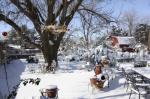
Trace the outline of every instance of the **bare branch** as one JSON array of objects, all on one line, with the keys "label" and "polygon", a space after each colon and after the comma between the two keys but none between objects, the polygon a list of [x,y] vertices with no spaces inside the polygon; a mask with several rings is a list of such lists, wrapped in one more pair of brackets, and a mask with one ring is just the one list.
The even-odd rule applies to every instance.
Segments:
[{"label": "bare branch", "polygon": [[[63,6],[63,2],[59,7],[55,14],[55,19],[59,16],[61,12],[64,7]],[[75,0],[71,0],[67,2],[67,5],[69,5]]]},{"label": "bare branch", "polygon": [[99,17],[100,18],[101,18],[107,22],[105,23],[115,22],[109,19],[109,18],[104,15],[101,14],[93,10],[89,9],[82,5],[83,8],[78,9],[80,12],[80,10],[87,11],[93,15],[95,15]]},{"label": "bare branch", "polygon": [[75,5],[69,15],[66,17],[67,19],[65,23],[66,26],[68,26],[72,19],[75,13],[76,12],[83,1],[84,0],[78,0],[77,4]]},{"label": "bare branch", "polygon": [[63,7],[61,17],[60,24],[62,24],[63,26],[67,12],[68,4],[67,5],[67,0],[63,0]]},{"label": "bare branch", "polygon": [[55,16],[54,13],[53,13],[56,0],[47,0],[48,9],[47,7],[48,11],[48,16],[47,14],[48,17],[46,23],[47,24],[54,24],[55,22],[55,18],[54,20]]},{"label": "bare branch", "polygon": [[29,43],[39,48],[41,48],[40,45],[33,42],[26,36],[24,35],[22,30],[21,27],[20,27],[13,21],[4,15],[2,14],[0,14],[0,21],[4,21],[5,22],[14,28],[18,33],[20,37],[21,37]]},{"label": "bare branch", "polygon": [[24,8],[22,7],[20,2],[18,1],[20,0],[10,0],[16,7],[30,19],[33,23],[36,29],[40,34],[41,32],[40,28],[39,28],[42,23],[42,21],[41,23],[39,18],[40,17],[38,17],[40,12],[38,10],[31,2],[30,0],[26,0],[26,4],[24,4],[26,8]]}]

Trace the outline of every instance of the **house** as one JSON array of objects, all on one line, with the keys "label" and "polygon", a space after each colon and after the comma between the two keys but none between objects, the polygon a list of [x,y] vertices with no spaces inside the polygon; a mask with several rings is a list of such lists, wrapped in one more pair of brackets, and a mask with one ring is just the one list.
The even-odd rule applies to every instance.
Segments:
[{"label": "house", "polygon": [[134,37],[124,36],[112,36],[110,37],[111,43],[111,45],[113,48],[120,49],[124,52],[126,51],[131,52],[135,51],[134,50],[134,46],[136,45],[136,41]]}]

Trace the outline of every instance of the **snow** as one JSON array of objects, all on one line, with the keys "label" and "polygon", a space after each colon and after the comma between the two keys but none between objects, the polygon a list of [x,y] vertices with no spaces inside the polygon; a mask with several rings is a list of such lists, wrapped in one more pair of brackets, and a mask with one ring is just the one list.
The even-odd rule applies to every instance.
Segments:
[{"label": "snow", "polygon": [[10,44],[7,46],[17,49],[21,49],[21,46],[19,45]]},{"label": "snow", "polygon": [[[16,61],[12,61],[11,64],[7,65],[8,77],[8,78],[10,89],[19,82],[20,79],[35,78],[33,79],[39,78],[42,80],[41,81],[39,85],[32,84],[28,84],[25,86],[21,83],[18,89],[16,98],[14,99],[40,99],[41,95],[40,90],[46,87],[46,86],[53,85],[57,86],[59,90],[58,91],[58,95],[59,99],[128,99],[129,97],[129,90],[127,93],[126,90],[123,86],[125,79],[121,77],[120,73],[117,71],[113,69],[116,74],[116,77],[112,80],[111,78],[110,83],[110,87],[107,87],[107,82],[105,82],[105,86],[103,89],[99,90],[94,90],[93,94],[92,92],[92,88],[90,85],[89,79],[94,76],[94,72],[92,71],[87,71],[86,69],[80,68],[78,68],[86,62],[70,62],[68,65],[68,62],[62,62],[58,65],[60,65],[60,69],[54,74],[46,73],[30,73],[26,71],[27,69],[26,70],[28,64],[24,61],[26,60],[14,60]],[[0,86],[0,94],[2,94],[4,96],[8,94],[6,84],[3,65],[1,65],[0,68],[0,81],[1,79]],[[70,69],[65,70],[66,67]],[[136,99],[132,97],[131,99]],[[0,99],[4,99],[2,98],[0,97]]]},{"label": "snow", "polygon": [[116,37],[118,40],[119,44],[130,44],[128,45],[132,44],[135,44],[135,38],[133,37]]},{"label": "snow", "polygon": [[50,40],[49,39],[49,44],[52,45],[54,45],[54,42]]},{"label": "snow", "polygon": [[134,68],[134,63],[132,62],[125,62],[121,63],[117,64],[117,65],[120,69],[123,68],[126,70],[130,70],[130,69]]},{"label": "snow", "polygon": [[[20,74],[21,76],[25,69],[25,63],[24,63],[20,60],[16,60],[12,62],[10,63],[12,64],[6,65],[7,72],[8,74],[8,78],[9,86],[12,90],[12,87],[18,83],[20,79]],[[0,93],[4,95],[6,95],[8,93],[7,88],[5,77],[4,66],[2,65],[0,65]]]}]

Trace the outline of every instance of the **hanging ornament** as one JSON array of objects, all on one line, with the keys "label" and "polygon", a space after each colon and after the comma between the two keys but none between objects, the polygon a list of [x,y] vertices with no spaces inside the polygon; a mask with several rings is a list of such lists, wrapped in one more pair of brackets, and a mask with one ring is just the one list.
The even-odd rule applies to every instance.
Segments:
[{"label": "hanging ornament", "polygon": [[7,32],[3,32],[2,34],[5,38],[8,34]]}]

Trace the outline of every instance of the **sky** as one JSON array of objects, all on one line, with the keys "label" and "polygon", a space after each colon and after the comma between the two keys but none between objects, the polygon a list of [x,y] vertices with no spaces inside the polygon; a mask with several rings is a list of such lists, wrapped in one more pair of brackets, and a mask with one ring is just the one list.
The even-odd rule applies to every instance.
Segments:
[{"label": "sky", "polygon": [[114,11],[114,16],[120,15],[119,14],[122,10],[122,13],[129,11],[133,11],[132,10],[136,12],[136,14],[137,14],[141,17],[146,16],[150,16],[150,10],[149,12],[150,6],[150,0],[112,0],[111,5],[110,3],[109,8],[111,8],[111,6]]},{"label": "sky", "polygon": [[[136,13],[139,17],[143,17],[148,16],[150,17],[150,0],[111,0],[111,2],[108,2],[107,6],[106,4],[106,9],[107,9],[109,10],[110,8],[113,12],[112,16],[114,17],[118,17],[119,15],[124,13],[128,11],[132,11],[136,12]],[[6,31],[6,32],[10,30],[11,28],[10,26],[5,24],[4,22],[0,22],[0,39],[1,37],[2,32]]]}]

